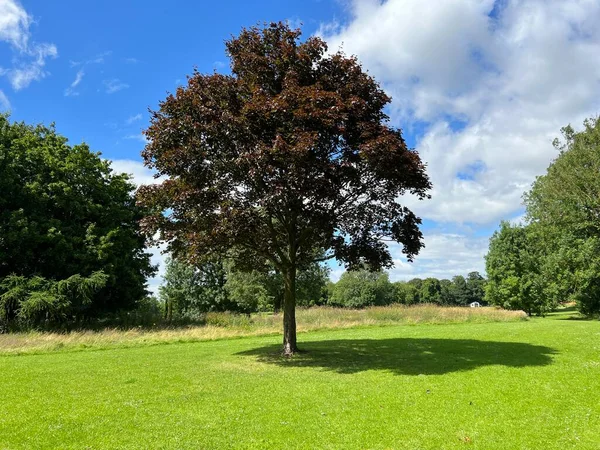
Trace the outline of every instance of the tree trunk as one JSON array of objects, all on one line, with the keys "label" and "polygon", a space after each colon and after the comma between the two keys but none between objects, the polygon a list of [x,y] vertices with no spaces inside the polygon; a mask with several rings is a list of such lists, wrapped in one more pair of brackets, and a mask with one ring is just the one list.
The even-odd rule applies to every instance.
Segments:
[{"label": "tree trunk", "polygon": [[284,274],[284,287],[283,322],[283,354],[286,356],[291,356],[298,351],[297,347],[296,334],[295,304],[296,302],[296,267],[293,265],[287,268]]}]

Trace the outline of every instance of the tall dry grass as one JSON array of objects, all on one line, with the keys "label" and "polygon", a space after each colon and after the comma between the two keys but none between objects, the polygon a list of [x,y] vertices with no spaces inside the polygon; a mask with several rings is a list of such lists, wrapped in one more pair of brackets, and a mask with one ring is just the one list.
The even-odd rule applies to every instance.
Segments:
[{"label": "tall dry grass", "polygon": [[[201,341],[229,338],[275,334],[281,332],[282,314],[257,314],[250,316],[227,313],[208,313],[205,318],[205,325],[200,325],[161,329],[149,329],[135,328],[126,330],[110,329],[99,331],[75,331],[66,333],[34,332],[7,334],[0,334],[0,355],[12,355],[69,350],[95,349]],[[526,320],[526,314],[521,311],[508,311],[492,308],[444,307],[432,305],[423,305],[411,306],[394,305],[383,307],[374,307],[358,310],[324,307],[297,310],[298,332],[326,329],[347,328],[361,326],[374,326],[428,324],[504,322]]]}]

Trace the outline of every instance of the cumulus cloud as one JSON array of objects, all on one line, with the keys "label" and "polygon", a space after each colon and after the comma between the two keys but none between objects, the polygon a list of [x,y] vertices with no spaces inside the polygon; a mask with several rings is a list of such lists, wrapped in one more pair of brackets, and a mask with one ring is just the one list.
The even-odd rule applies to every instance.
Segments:
[{"label": "cumulus cloud", "polygon": [[450,279],[456,275],[466,276],[469,272],[477,271],[485,274],[484,256],[487,252],[489,240],[487,237],[476,237],[453,233],[438,233],[429,234],[425,233],[426,246],[418,257],[418,264],[407,263],[404,258],[400,257],[400,248],[393,249],[393,253],[399,257],[394,260],[395,267],[390,270],[390,279],[393,281],[432,277],[440,279]]},{"label": "cumulus cloud", "polygon": [[[417,148],[427,163],[434,186],[432,202],[412,202],[423,216],[437,221],[491,223],[508,216],[520,207],[520,196],[556,155],[550,143],[561,127],[569,123],[579,124],[585,117],[597,114],[599,105],[600,60],[594,56],[600,52],[600,3],[583,0],[559,1],[533,0],[467,0],[423,2],[419,0],[355,0],[350,3],[350,21],[344,25],[323,27],[321,31],[332,49],[343,48],[345,52],[356,55],[394,98],[390,113],[396,125],[425,124],[426,132],[417,140]],[[458,176],[475,164],[480,167],[467,177]]]},{"label": "cumulus cloud", "polygon": [[123,82],[118,79],[111,79],[109,80],[104,80],[103,83],[105,87],[105,92],[108,94],[112,94],[117,92],[121,90],[129,88],[129,85]]},{"label": "cumulus cloud", "polygon": [[125,159],[119,159],[111,161],[111,166],[114,171],[118,173],[125,173],[129,174],[136,185],[143,185],[159,183],[161,180],[154,177],[155,172],[145,167],[141,161]]},{"label": "cumulus cloud", "polygon": [[[465,224],[486,227],[522,213],[521,196],[557,154],[550,142],[565,124],[580,125],[584,118],[597,115],[600,108],[600,27],[600,2],[585,0],[430,0],[350,0],[347,22],[323,24],[320,31],[332,51],[342,48],[347,54],[354,54],[394,99],[389,111],[393,123],[408,131],[423,130],[416,135],[416,147],[425,162],[434,186],[430,202],[407,198],[404,202],[422,217],[457,228]],[[427,253],[440,242],[478,240],[472,235],[460,233],[443,238],[426,236],[427,247],[412,270],[434,273]],[[435,259],[441,270],[457,264]],[[402,265],[398,265],[395,275],[409,271]],[[448,260],[458,250],[448,245]],[[464,256],[465,267],[475,267]]]},{"label": "cumulus cloud", "polygon": [[56,46],[50,43],[40,43],[32,42],[30,29],[33,19],[17,0],[0,0],[0,40],[8,43],[15,54],[12,67],[0,67],[0,74],[8,77],[13,89],[20,90],[27,87],[32,82],[44,78],[48,73],[45,69],[47,58],[56,58],[58,54]]},{"label": "cumulus cloud", "polygon": [[[124,159],[111,161],[111,166],[114,171],[118,173],[126,173],[130,175],[132,181],[136,186],[160,183],[163,179],[154,177],[155,172],[145,167],[141,161]],[[165,270],[165,260],[167,256],[165,252],[166,248],[166,244],[160,244],[162,245],[149,247],[148,250],[151,254],[151,264],[158,266],[158,271],[154,277],[148,280],[148,288],[154,295],[158,294],[158,288],[162,281]]]},{"label": "cumulus cloud", "polygon": [[[450,279],[456,275],[466,276],[468,273],[476,271],[485,275],[485,266],[484,257],[487,252],[489,241],[489,237],[477,237],[472,234],[448,233],[438,231],[429,233],[424,233],[426,245],[414,263],[409,263],[402,255],[400,246],[392,245],[390,250],[394,258],[394,267],[388,271],[391,281],[406,281],[416,278],[425,278],[432,277],[440,279]],[[335,282],[339,279],[345,269],[341,266],[333,266],[330,273],[330,279]]]}]

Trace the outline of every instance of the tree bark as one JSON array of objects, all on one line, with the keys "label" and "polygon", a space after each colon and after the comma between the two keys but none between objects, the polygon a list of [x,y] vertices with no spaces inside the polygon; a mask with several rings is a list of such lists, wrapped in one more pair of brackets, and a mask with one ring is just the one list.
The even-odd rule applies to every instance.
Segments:
[{"label": "tree bark", "polygon": [[295,264],[285,270],[284,277],[283,327],[283,354],[286,356],[291,356],[298,351],[296,337],[296,321],[295,317],[296,295],[296,269]]}]

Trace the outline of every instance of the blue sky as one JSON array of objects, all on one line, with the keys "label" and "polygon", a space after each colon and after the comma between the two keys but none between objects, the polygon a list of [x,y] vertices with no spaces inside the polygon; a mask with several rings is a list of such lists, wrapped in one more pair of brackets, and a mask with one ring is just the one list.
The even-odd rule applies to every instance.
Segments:
[{"label": "blue sky", "polygon": [[[434,185],[432,201],[417,202],[409,197],[404,201],[424,219],[425,249],[413,265],[405,262],[397,247],[391,247],[397,265],[391,272],[392,279],[433,276],[441,278],[483,269],[488,240],[501,219],[519,221],[523,213],[520,196],[557,155],[550,142],[568,122],[578,127],[585,118],[600,113],[600,2],[585,0],[384,0],[225,1],[215,2],[177,1],[84,1],[0,0],[0,109],[11,109],[12,119],[30,122],[56,123],[57,129],[74,143],[85,142],[111,160],[116,169],[132,173],[138,183],[151,182],[151,174],[141,165],[139,154],[144,144],[141,131],[148,123],[148,108],[153,108],[196,67],[202,72],[228,70],[223,41],[247,26],[266,21],[288,20],[294,25],[302,23],[304,35],[319,34],[335,49],[342,47],[346,53],[354,54],[394,99],[389,110],[393,124],[402,128],[409,144],[417,149],[427,164]],[[155,262],[162,259],[155,250]],[[334,279],[342,270],[334,269]]]},{"label": "blue sky", "polygon": [[[44,69],[45,77],[17,90],[12,89],[10,79],[0,78],[0,88],[9,99],[13,119],[31,122],[56,122],[57,128],[73,142],[85,141],[111,159],[138,158],[142,143],[136,137],[147,123],[147,108],[152,108],[190,74],[195,66],[202,72],[223,70],[226,63],[223,41],[233,34],[237,34],[242,26],[252,25],[260,21],[281,20],[304,21],[308,33],[314,33],[321,22],[339,14],[338,3],[321,1],[266,1],[262,2],[228,1],[212,2],[180,1],[168,2],[104,0],[100,2],[63,1],[53,2],[24,0],[19,4],[33,18],[29,27],[31,44],[50,43],[56,47],[58,56],[46,58]],[[8,68],[15,57],[24,60],[33,58],[18,54],[12,46],[0,44],[0,67]],[[78,73],[82,74],[78,84],[70,89]]]}]

